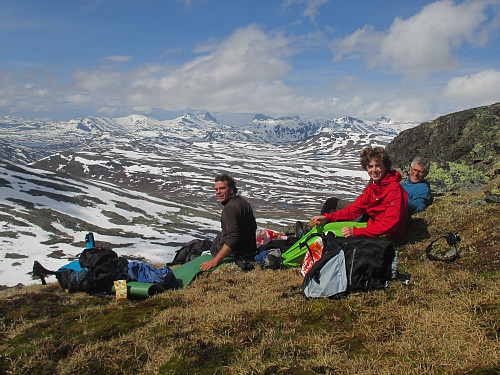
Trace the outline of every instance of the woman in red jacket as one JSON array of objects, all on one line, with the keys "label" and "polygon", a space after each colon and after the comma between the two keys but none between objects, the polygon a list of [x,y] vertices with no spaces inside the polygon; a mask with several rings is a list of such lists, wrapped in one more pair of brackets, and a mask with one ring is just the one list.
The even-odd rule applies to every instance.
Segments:
[{"label": "woman in red jacket", "polygon": [[391,162],[388,155],[382,147],[367,147],[361,153],[360,160],[362,168],[367,171],[370,178],[369,184],[355,202],[341,210],[315,217],[311,220],[311,224],[318,225],[323,225],[330,222],[345,221],[351,221],[366,213],[370,216],[366,228],[356,228],[346,227],[342,228],[342,232],[345,237],[374,237],[385,236],[395,241],[403,237],[408,216],[407,203],[407,194],[400,184],[401,174],[395,170],[391,170]]}]

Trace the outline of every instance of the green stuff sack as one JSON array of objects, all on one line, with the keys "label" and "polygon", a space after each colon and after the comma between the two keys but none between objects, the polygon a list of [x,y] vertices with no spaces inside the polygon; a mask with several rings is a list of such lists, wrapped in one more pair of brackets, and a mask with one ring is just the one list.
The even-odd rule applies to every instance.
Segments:
[{"label": "green stuff sack", "polygon": [[[328,223],[323,226],[316,226],[312,229],[284,253],[282,255],[283,259],[283,264],[289,267],[297,267],[301,266],[307,250],[307,246],[301,246],[311,234],[320,233],[334,232],[336,236],[343,237],[341,230],[344,227],[352,227],[363,228],[367,226],[367,222],[334,222],[332,223]],[[306,241],[309,246],[317,240],[317,236]]]}]

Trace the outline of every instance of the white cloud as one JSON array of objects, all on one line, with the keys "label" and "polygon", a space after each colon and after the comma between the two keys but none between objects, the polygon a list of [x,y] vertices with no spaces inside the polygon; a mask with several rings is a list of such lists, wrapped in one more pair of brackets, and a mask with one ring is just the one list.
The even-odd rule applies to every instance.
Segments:
[{"label": "white cloud", "polygon": [[362,89],[366,87],[366,83],[360,80],[357,76],[349,75],[345,75],[340,77],[337,81],[332,84],[331,88],[335,91],[342,91],[357,90]]},{"label": "white cloud", "polygon": [[420,121],[429,120],[435,118],[436,114],[431,113],[429,109],[431,107],[429,102],[430,99],[424,96],[407,97],[394,100],[386,98],[379,99],[375,98],[368,99],[356,96],[349,99],[344,100],[336,98],[332,99],[332,105],[335,110],[336,116],[351,116],[362,119],[375,119],[386,116],[396,121]]},{"label": "white cloud", "polygon": [[76,88],[83,89],[90,92],[97,92],[112,88],[113,87],[120,86],[120,82],[122,81],[122,74],[102,69],[92,71],[87,71],[81,70],[76,72],[73,76],[75,83]]},{"label": "white cloud", "polygon": [[470,101],[479,105],[486,105],[500,102],[500,71],[496,70],[487,70],[469,76],[455,77],[449,81],[444,93],[447,97]]},{"label": "white cloud", "polygon": [[407,98],[395,100],[384,104],[384,105],[379,108],[379,113],[383,113],[393,120],[400,121],[423,121],[432,120],[438,116],[430,111],[431,106],[427,98],[423,97],[416,97],[414,98]]},{"label": "white cloud", "polygon": [[118,55],[114,56],[109,56],[105,58],[105,60],[113,62],[126,62],[131,60],[134,58],[131,56],[127,56]]},{"label": "white cloud", "polygon": [[[185,7],[187,10],[191,9],[192,6],[195,1],[196,0],[173,0],[177,3],[184,3]],[[206,0],[198,0],[198,1],[202,2]]]},{"label": "white cloud", "polygon": [[97,109],[97,112],[102,114],[105,116],[110,116],[115,115],[119,113],[119,111],[117,107],[113,107],[105,106]]},{"label": "white cloud", "polygon": [[75,88],[93,94],[103,108],[111,106],[111,102],[119,98],[123,104],[133,107],[143,107],[177,111],[191,108],[240,113],[257,112],[282,113],[313,111],[324,106],[324,101],[315,102],[299,95],[290,87],[284,84],[282,80],[292,67],[286,60],[293,52],[290,46],[292,41],[280,33],[264,33],[256,24],[235,30],[228,38],[218,42],[211,40],[207,44],[196,47],[196,53],[204,52],[200,56],[179,66],[159,65],[147,64],[133,71],[125,72],[115,72],[108,67],[89,71],[85,70],[77,71],[73,76]]},{"label": "white cloud", "polygon": [[383,68],[390,68],[397,72],[411,74],[423,74],[458,67],[459,62],[455,52],[466,42],[478,46],[488,41],[488,36],[498,25],[495,19],[487,21],[486,9],[493,3],[498,1],[473,1],[455,5],[451,0],[443,0],[425,6],[420,13],[407,19],[396,18],[388,31],[381,32],[377,31],[370,25],[366,25],[345,38],[336,40],[334,46],[335,60],[339,60],[345,56],[353,58],[364,58],[370,66],[377,66]]},{"label": "white cloud", "polygon": [[300,5],[305,4],[306,7],[302,13],[303,17],[308,17],[313,24],[316,18],[319,14],[318,8],[323,5],[331,1],[332,0],[286,0],[282,2],[282,7],[285,9],[295,4],[299,4]]},{"label": "white cloud", "polygon": [[161,66],[145,66],[138,70],[121,77],[115,76],[103,77],[103,71],[87,72],[84,78],[81,73],[75,76],[81,86],[94,90],[100,90],[111,82],[121,80],[129,89],[123,90],[124,100],[129,105],[161,108],[167,110],[181,110],[187,108],[208,109],[212,111],[243,112],[257,112],[268,111],[272,113],[289,113],[293,111],[305,110],[305,106],[321,107],[323,103],[314,103],[309,99],[297,95],[294,90],[284,84],[281,80],[292,67],[285,59],[293,53],[290,47],[291,41],[280,33],[264,33],[258,26],[253,25],[238,29],[226,39],[218,42],[211,41],[208,45],[198,47],[197,51],[206,53],[179,67]]},{"label": "white cloud", "polygon": [[308,0],[307,3],[307,8],[304,10],[303,15],[307,17],[313,22],[315,21],[315,17],[320,14],[319,13],[318,8],[322,5],[327,3],[331,0]]},{"label": "white cloud", "polygon": [[91,102],[92,98],[92,97],[87,95],[81,94],[71,94],[67,96],[64,101],[65,101],[76,104],[82,104]]}]

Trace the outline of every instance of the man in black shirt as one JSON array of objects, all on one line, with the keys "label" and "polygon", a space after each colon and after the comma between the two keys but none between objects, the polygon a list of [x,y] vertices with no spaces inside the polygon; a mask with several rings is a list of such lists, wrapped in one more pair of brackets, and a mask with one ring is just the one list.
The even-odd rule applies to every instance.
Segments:
[{"label": "man in black shirt", "polygon": [[203,270],[208,270],[218,265],[222,259],[229,256],[240,257],[251,256],[255,255],[257,251],[256,242],[256,232],[257,226],[251,205],[247,201],[237,194],[237,188],[234,180],[229,175],[223,174],[215,177],[215,192],[218,199],[223,206],[221,217],[221,232],[217,245],[217,253],[213,260],[201,264],[200,268]]}]

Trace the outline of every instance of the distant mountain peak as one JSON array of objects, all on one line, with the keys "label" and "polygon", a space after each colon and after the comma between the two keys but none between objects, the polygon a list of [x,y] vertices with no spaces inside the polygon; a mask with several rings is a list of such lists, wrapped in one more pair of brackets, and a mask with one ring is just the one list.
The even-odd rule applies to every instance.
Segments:
[{"label": "distant mountain peak", "polygon": [[385,116],[383,116],[381,117],[376,120],[376,122],[381,123],[392,123],[393,121],[389,118]]},{"label": "distant mountain peak", "polygon": [[264,121],[272,119],[272,117],[259,113],[258,113],[254,116],[253,120],[262,121]]},{"label": "distant mountain peak", "polygon": [[206,121],[211,121],[215,123],[218,123],[217,119],[214,117],[208,112],[207,112],[202,116],[201,117],[202,119]]},{"label": "distant mountain peak", "polygon": [[129,115],[127,118],[136,123],[141,122],[145,122],[148,118],[147,116],[143,115],[135,114],[131,114],[133,115]]}]

